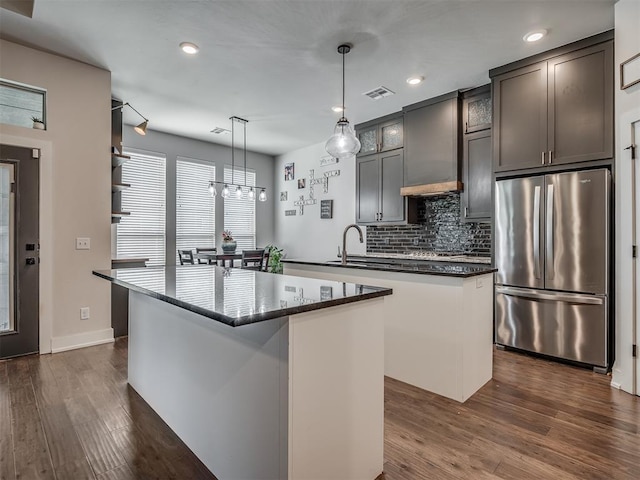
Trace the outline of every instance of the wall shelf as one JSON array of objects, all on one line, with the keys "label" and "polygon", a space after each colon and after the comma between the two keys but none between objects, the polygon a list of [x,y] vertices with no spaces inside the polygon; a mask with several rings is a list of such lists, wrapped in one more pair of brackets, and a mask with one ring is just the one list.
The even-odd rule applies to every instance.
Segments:
[{"label": "wall shelf", "polygon": [[112,153],[112,167],[115,168],[120,166],[128,160],[130,159],[130,156],[114,153]]},{"label": "wall shelf", "polygon": [[120,192],[125,189],[131,187],[131,184],[119,183],[116,183],[112,184],[112,192]]}]

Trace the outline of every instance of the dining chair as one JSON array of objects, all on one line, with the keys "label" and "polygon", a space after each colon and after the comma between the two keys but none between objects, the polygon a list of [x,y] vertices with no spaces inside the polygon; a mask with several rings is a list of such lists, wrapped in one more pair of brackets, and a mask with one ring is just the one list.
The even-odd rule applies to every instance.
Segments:
[{"label": "dining chair", "polygon": [[256,249],[254,250],[243,250],[242,253],[241,264],[241,268],[246,269],[256,270],[263,271],[265,249]]},{"label": "dining chair", "polygon": [[180,265],[190,264],[193,265],[194,263],[194,258],[192,250],[178,250]]},{"label": "dining chair", "polygon": [[[215,254],[217,252],[216,247],[196,247],[196,254],[203,253],[211,254]],[[204,259],[202,258],[197,258],[198,263],[201,264],[215,264],[217,263],[215,258]]]},{"label": "dining chair", "polygon": [[267,272],[269,271],[269,262],[271,250],[268,246],[264,251],[263,266],[262,271]]}]

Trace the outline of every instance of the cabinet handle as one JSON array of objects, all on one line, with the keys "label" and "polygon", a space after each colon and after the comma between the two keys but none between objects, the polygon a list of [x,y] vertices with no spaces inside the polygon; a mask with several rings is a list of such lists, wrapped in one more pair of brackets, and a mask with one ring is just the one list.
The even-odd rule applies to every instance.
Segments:
[{"label": "cabinet handle", "polygon": [[464,210],[464,217],[467,218],[468,218],[468,207],[465,207]]},{"label": "cabinet handle", "polygon": [[468,133],[468,122],[465,122],[465,133]]},{"label": "cabinet handle", "polygon": [[545,165],[545,153],[544,151],[542,152],[541,161],[542,165]]},{"label": "cabinet handle", "polygon": [[552,162],[552,152],[550,149],[548,153],[549,155],[549,164],[553,163]]},{"label": "cabinet handle", "polygon": [[380,215],[380,220],[384,219],[383,218],[383,214],[381,211],[379,215]]}]

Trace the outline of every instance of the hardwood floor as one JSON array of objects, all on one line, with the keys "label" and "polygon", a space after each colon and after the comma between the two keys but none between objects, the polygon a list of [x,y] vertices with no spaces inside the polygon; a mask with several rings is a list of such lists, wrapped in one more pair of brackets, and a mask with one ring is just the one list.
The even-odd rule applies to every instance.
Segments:
[{"label": "hardwood floor", "polygon": [[[493,380],[463,405],[388,378],[385,383],[385,480],[454,479],[640,479],[640,399],[613,389],[609,385],[610,378],[589,371],[504,351],[496,351]],[[216,479],[126,383],[127,359],[126,338],[115,343],[52,355],[26,357],[0,362],[0,479],[84,479],[107,480],[146,479]]]}]

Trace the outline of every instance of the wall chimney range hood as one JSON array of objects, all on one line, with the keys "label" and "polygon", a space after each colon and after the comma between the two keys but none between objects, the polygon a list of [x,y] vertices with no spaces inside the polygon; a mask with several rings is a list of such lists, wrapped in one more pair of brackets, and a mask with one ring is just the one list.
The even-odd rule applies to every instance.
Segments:
[{"label": "wall chimney range hood", "polygon": [[412,197],[421,197],[441,195],[443,194],[463,191],[463,183],[459,181],[449,181],[451,182],[436,183],[402,187],[399,193],[403,196]]}]

